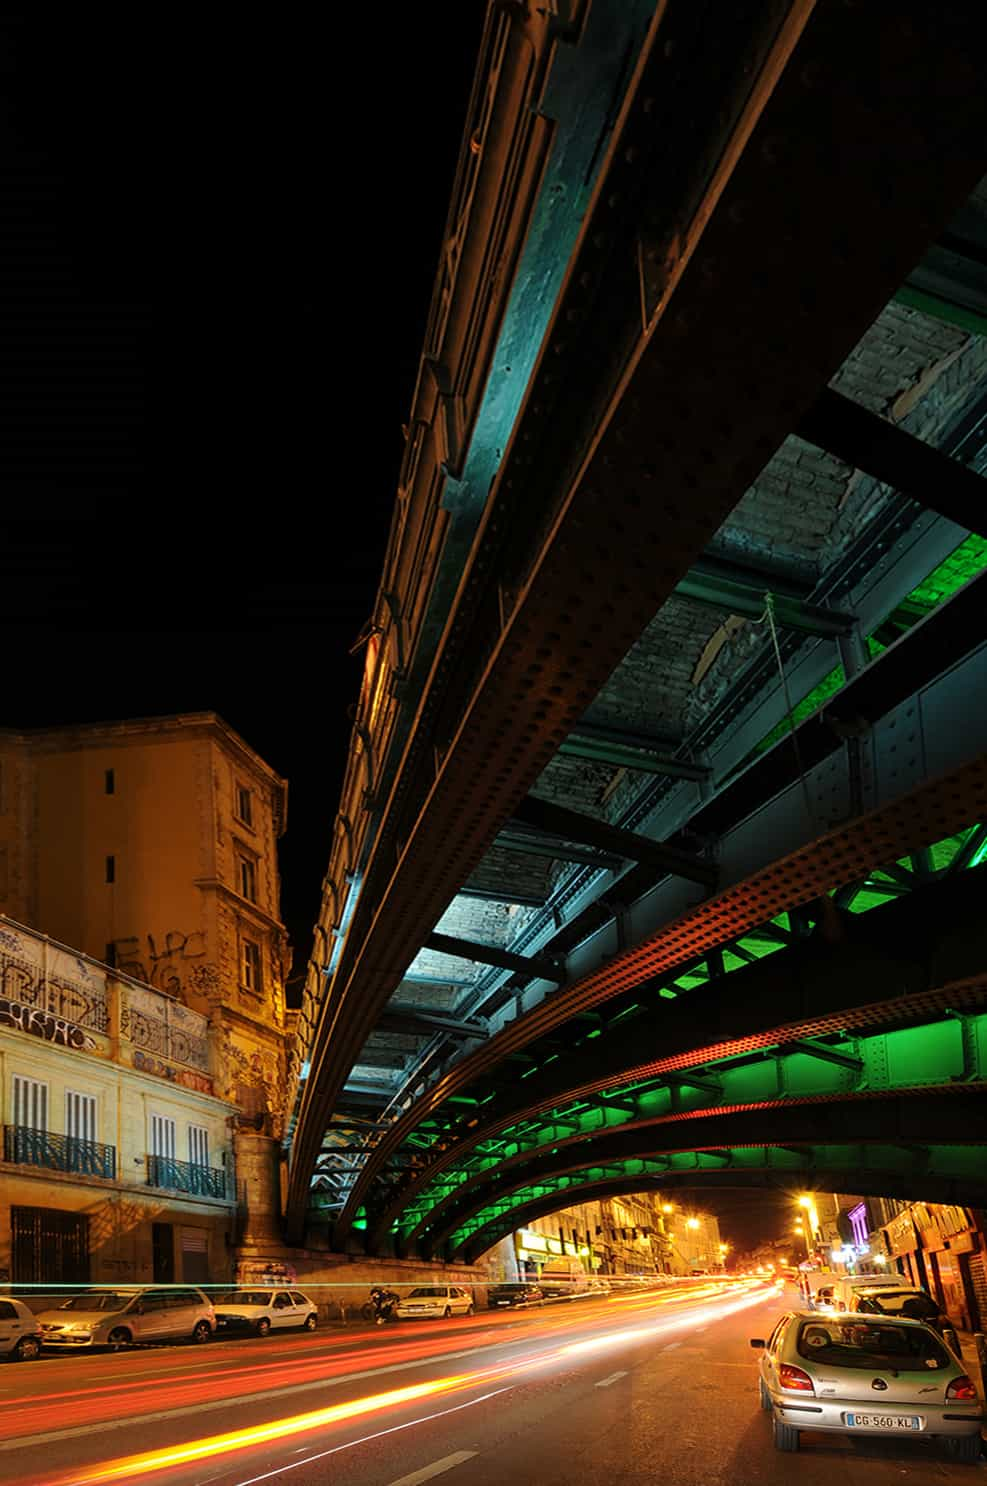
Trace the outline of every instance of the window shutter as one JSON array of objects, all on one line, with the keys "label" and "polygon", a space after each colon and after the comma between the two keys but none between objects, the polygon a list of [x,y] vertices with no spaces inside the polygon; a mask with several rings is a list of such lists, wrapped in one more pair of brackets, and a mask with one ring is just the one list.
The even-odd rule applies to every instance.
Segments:
[{"label": "window shutter", "polygon": [[13,1121],[15,1126],[42,1131],[48,1131],[48,1084],[25,1076],[13,1075]]}]

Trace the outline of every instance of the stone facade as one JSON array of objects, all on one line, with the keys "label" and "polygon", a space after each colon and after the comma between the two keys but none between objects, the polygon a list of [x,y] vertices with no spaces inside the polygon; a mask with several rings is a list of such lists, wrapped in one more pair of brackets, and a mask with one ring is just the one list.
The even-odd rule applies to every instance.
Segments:
[{"label": "stone facade", "polygon": [[285,1125],[287,1022],[284,993],[290,951],[279,913],[278,838],[285,828],[287,784],[214,713],[0,735],[0,855],[6,858],[6,873],[0,872],[0,912],[80,949],[205,1017],[217,1040],[216,1093],[236,1105],[243,1120],[279,1137]]},{"label": "stone facade", "polygon": [[234,1106],[218,1096],[217,1036],[204,1017],[162,991],[136,981],[0,917],[0,1094],[4,1140],[0,1149],[0,1278],[18,1283],[220,1281],[230,1278],[236,1225],[236,1190],[233,1163]]}]

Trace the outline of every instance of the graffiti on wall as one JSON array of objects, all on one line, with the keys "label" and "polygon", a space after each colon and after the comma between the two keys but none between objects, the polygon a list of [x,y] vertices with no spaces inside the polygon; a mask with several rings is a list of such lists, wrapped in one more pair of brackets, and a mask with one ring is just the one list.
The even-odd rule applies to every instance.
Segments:
[{"label": "graffiti on wall", "polygon": [[187,1068],[178,1069],[156,1057],[150,1055],[138,1048],[134,1048],[133,1065],[135,1069],[153,1074],[183,1087],[207,1094],[212,1094],[214,1090],[212,1077]]},{"label": "graffiti on wall", "polygon": [[94,1048],[97,1044],[81,1028],[60,1017],[38,1008],[25,1006],[0,997],[0,1026],[9,1026],[28,1033],[56,1045],[78,1049]]},{"label": "graffiti on wall", "polygon": [[176,996],[180,996],[185,980],[195,968],[203,963],[206,952],[205,935],[197,930],[189,934],[173,930],[156,939],[153,934],[123,938],[113,941],[117,969],[136,979]]},{"label": "graffiti on wall", "polygon": [[222,1096],[236,1103],[244,1115],[255,1117],[264,1116],[272,1135],[279,1136],[283,1132],[286,1110],[286,1080],[281,1058],[271,1049],[254,1047],[248,1048],[235,1041],[227,1028],[224,1033],[221,1051],[220,1065],[224,1070],[226,1081]]},{"label": "graffiti on wall", "polygon": [[0,996],[25,1007],[34,1008],[93,1031],[105,1033],[108,1027],[108,1011],[105,982],[95,969],[79,958],[46,941],[4,930],[0,942]]}]

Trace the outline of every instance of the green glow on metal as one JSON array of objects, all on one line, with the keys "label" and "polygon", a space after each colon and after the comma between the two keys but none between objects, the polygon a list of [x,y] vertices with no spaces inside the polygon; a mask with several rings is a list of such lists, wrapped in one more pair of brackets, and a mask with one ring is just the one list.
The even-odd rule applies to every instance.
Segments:
[{"label": "green glow on metal", "polygon": [[591,1040],[600,1037],[602,1034],[602,1028],[597,1028],[587,1034],[586,1040]]},{"label": "green glow on metal", "polygon": [[662,987],[659,993],[661,997],[668,999],[677,999],[677,992],[669,987]]}]

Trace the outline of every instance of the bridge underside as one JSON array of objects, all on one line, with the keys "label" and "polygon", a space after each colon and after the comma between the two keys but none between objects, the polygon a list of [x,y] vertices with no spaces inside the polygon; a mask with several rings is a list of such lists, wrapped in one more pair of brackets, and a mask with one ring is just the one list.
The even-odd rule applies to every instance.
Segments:
[{"label": "bridge underside", "polygon": [[[987,101],[966,56],[977,54],[969,10],[913,3],[892,35],[877,10],[766,4],[704,29],[693,6],[673,3],[627,39],[635,64],[611,117],[571,260],[466,551],[413,539],[413,510],[443,507],[461,538],[472,486],[461,478],[486,425],[448,353],[435,406],[447,433],[422,435],[404,482],[302,1020],[308,1064],[292,1146],[288,1232],[329,1221],[339,1246],[472,1258],[520,1222],[577,1199],[657,1185],[813,1185],[975,1204],[984,1201],[987,958],[983,906],[987,850],[987,509],[982,472],[987,464]],[[526,254],[537,250],[540,202],[535,189],[515,225]],[[448,609],[412,625],[416,593],[448,590]],[[466,408],[459,466],[448,452],[449,407]],[[577,94],[584,57],[571,37],[565,85]],[[876,57],[902,81],[895,91],[873,85]],[[490,23],[509,48],[511,22]]]}]

